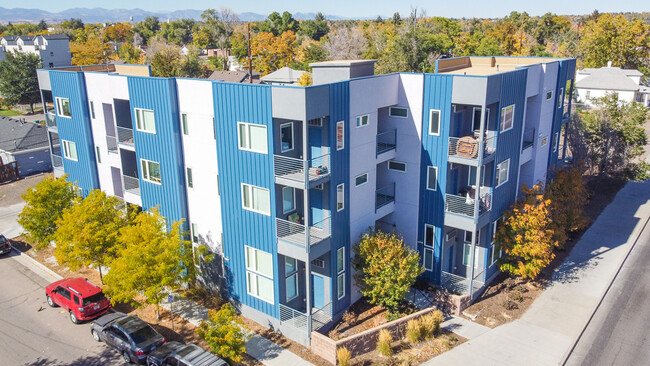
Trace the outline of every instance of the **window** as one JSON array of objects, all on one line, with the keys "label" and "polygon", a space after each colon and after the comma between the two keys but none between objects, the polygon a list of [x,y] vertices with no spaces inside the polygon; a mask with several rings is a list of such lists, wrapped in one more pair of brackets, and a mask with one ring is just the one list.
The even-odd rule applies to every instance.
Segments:
[{"label": "window", "polygon": [[548,136],[544,136],[541,141],[541,146],[546,146],[548,138]]},{"label": "window", "polygon": [[390,160],[388,163],[388,169],[391,170],[402,172],[405,172],[406,170],[406,164],[407,163]]},{"label": "window", "polygon": [[336,146],[337,150],[341,150],[343,149],[345,145],[344,134],[344,121],[338,121],[336,125]]},{"label": "window", "polygon": [[294,273],[286,277],[286,301],[290,301],[298,296],[298,278],[297,273]]},{"label": "window", "polygon": [[268,189],[258,187],[242,183],[242,194],[243,208],[252,211],[260,213],[267,215],[270,215],[270,195]]},{"label": "window", "polygon": [[[463,265],[467,266],[471,265],[470,261],[470,257],[472,248],[472,246],[469,242],[464,244],[463,257]],[[479,268],[479,251],[475,246],[474,257],[474,268]]]},{"label": "window", "polygon": [[78,160],[77,155],[76,143],[74,142],[69,141],[61,140],[63,144],[63,149],[64,157],[71,160],[76,161]]},{"label": "window", "polygon": [[345,273],[342,273],[337,276],[337,291],[338,299],[344,298],[345,294]]},{"label": "window", "polygon": [[217,137],[216,136],[216,128],[215,124],[214,117],[212,117],[213,137],[216,142]]},{"label": "window", "polygon": [[367,173],[362,173],[364,174],[359,175],[356,177],[355,178],[355,186],[357,187],[367,183],[368,179]]},{"label": "window", "polygon": [[182,127],[183,135],[189,135],[188,126],[188,117],[186,113],[182,113],[181,115]]},{"label": "window", "polygon": [[507,159],[497,165],[496,174],[496,187],[498,187],[508,181],[509,171],[509,159]]},{"label": "window", "polygon": [[554,135],[553,144],[553,152],[557,152],[558,148],[559,138],[559,134],[557,131]]},{"label": "window", "polygon": [[425,270],[432,271],[434,263],[433,248],[435,240],[435,227],[429,224],[425,224],[424,231],[424,238],[423,245],[424,243],[423,254],[423,266]]},{"label": "window", "polygon": [[271,254],[245,245],[247,277],[247,292],[251,295],[273,304],[274,302],[273,277],[273,260]]},{"label": "window", "polygon": [[338,185],[337,186],[337,212],[343,210],[344,208],[344,184],[342,183]]},{"label": "window", "polygon": [[433,247],[434,246],[435,236],[435,228],[433,225],[425,224],[424,241],[424,245],[429,247]]},{"label": "window", "polygon": [[[474,107],[473,110],[473,131],[479,131],[480,129],[480,124],[482,108],[478,107]],[[489,109],[486,109],[486,113],[485,117],[486,125],[487,127],[487,122],[489,122]]]},{"label": "window", "polygon": [[432,271],[433,269],[433,263],[434,259],[433,254],[433,250],[434,249],[425,247],[424,249],[423,262],[423,267],[428,271]]},{"label": "window", "polygon": [[71,299],[71,296],[70,291],[62,287],[58,287],[56,292],[65,298],[69,300]]},{"label": "window", "polygon": [[429,166],[427,170],[427,190],[437,191],[437,174],[438,168],[433,166]]},{"label": "window", "polygon": [[436,110],[432,109],[433,110],[430,110],[429,133],[430,135],[434,135],[439,136],[440,134],[440,110]]},{"label": "window", "polygon": [[138,131],[150,133],[156,133],[155,125],[154,110],[139,109],[135,108],[136,120],[136,128]]},{"label": "window", "polygon": [[321,127],[322,127],[323,123],[323,120],[327,117],[321,117],[317,118],[308,120],[308,126]]},{"label": "window", "polygon": [[365,126],[367,126],[369,122],[369,115],[364,115],[356,117],[356,126],[357,128]]},{"label": "window", "polygon": [[281,152],[287,152],[293,150],[294,148],[293,123],[287,123],[280,126],[280,134]]},{"label": "window", "polygon": [[513,127],[514,113],[515,105],[514,104],[508,106],[501,109],[501,115],[500,130],[501,132],[506,131],[512,128]]},{"label": "window", "polygon": [[553,91],[547,91],[546,94],[546,99],[547,101],[551,99],[552,99],[553,93]]},{"label": "window", "polygon": [[238,123],[239,147],[242,150],[266,154],[267,152],[267,130],[266,126],[240,122]]},{"label": "window", "polygon": [[285,274],[288,275],[292,273],[297,271],[297,263],[295,258],[287,257],[285,257]]},{"label": "window", "polygon": [[389,116],[394,117],[407,118],[408,116],[408,110],[407,108],[395,107],[390,107],[389,110]]},{"label": "window", "polygon": [[503,253],[501,249],[501,244],[496,241],[496,234],[500,226],[504,224],[505,220],[505,217],[501,217],[495,221],[492,226],[493,230],[492,241],[493,242],[492,249],[490,253],[491,257],[489,255],[491,266],[501,257]]},{"label": "window", "polygon": [[99,146],[96,146],[96,151],[97,163],[101,163],[101,159],[100,150]]},{"label": "window", "polygon": [[93,119],[97,118],[95,117],[94,102],[92,101],[90,101],[90,106],[91,118]]},{"label": "window", "polygon": [[[472,166],[471,165],[469,169],[468,180],[468,185],[472,186],[476,186],[477,167]],[[481,186],[485,186],[485,173],[487,169],[483,168],[482,170],[481,168]]]},{"label": "window", "polygon": [[560,88],[560,90],[558,94],[558,100],[557,107],[560,108],[563,106],[564,90],[564,88]]},{"label": "window", "polygon": [[56,97],[57,113],[58,116],[66,117],[71,118],[71,112],[70,103],[68,98],[64,98]]},{"label": "window", "polygon": [[192,223],[191,226],[191,232],[192,242],[197,243],[199,242],[198,226],[196,223]]},{"label": "window", "polygon": [[345,269],[345,247],[342,247],[337,250],[337,260],[336,264],[337,274],[343,272]]},{"label": "window", "polygon": [[294,210],[295,210],[295,189],[292,187],[283,187],[282,189],[283,209],[283,213],[288,213]]},{"label": "window", "polygon": [[591,94],[591,90],[587,90],[586,93],[586,98],[590,98]]},{"label": "window", "polygon": [[186,170],[186,174],[187,184],[188,188],[193,188],[193,181],[192,168],[187,167]]},{"label": "window", "polygon": [[159,163],[143,159],[141,159],[141,163],[142,173],[143,180],[154,183],[161,184],[161,176],[160,165]]}]

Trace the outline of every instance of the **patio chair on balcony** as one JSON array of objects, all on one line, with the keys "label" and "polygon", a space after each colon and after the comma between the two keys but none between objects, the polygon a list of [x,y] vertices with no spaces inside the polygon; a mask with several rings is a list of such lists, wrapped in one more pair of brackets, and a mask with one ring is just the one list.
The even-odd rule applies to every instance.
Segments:
[{"label": "patio chair on balcony", "polygon": [[464,136],[459,139],[457,145],[457,153],[460,157],[469,158],[474,158],[477,156],[479,147],[478,140],[471,136]]}]

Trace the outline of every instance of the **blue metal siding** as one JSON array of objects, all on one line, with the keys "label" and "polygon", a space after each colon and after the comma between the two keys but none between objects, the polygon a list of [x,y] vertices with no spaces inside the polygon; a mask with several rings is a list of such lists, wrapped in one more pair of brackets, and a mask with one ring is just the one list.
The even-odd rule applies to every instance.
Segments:
[{"label": "blue metal siding", "polygon": [[[276,215],[275,188],[273,165],[273,129],[271,95],[271,87],[262,85],[236,84],[213,82],[215,126],[217,137],[217,152],[220,180],[224,254],[228,259],[226,263],[229,273],[231,297],[235,302],[239,302],[278,319],[279,289],[279,274],[277,254],[275,219]],[[245,246],[249,246],[272,254],[274,269],[274,305],[255,297],[248,295],[246,285]],[[264,154],[239,150],[238,141],[237,122],[248,122],[267,126],[268,153]],[[270,216],[242,209],[242,201],[241,186],[242,182],[267,189],[271,192],[270,197]]]},{"label": "blue metal siding", "polygon": [[[452,109],[451,101],[453,85],[453,75],[424,74],[424,83],[423,121],[422,130],[422,149],[420,173],[420,205],[419,210],[418,241],[423,243],[424,233],[424,224],[435,225],[434,264],[434,271],[426,271],[423,275],[426,279],[435,283],[440,283],[441,267],[440,259],[444,225],[444,204],[447,178],[449,134]],[[440,136],[429,135],[430,109],[440,110]],[[438,170],[437,191],[431,191],[426,189],[427,170],[429,166],[436,166]],[[423,257],[422,245],[418,245],[421,255]]]},{"label": "blue metal siding", "polygon": [[[568,69],[571,67],[575,68],[575,59],[570,59],[568,60],[563,60],[559,61],[559,67],[555,92],[555,101],[553,119],[553,124],[551,138],[551,143],[548,162],[548,169],[553,171],[558,161],[559,147],[556,151],[552,150],[555,145],[559,146],[559,142],[556,142],[555,134],[558,133],[558,139],[562,123],[564,109],[563,100],[567,92],[566,87],[567,76],[569,75]],[[561,107],[558,107],[558,101],[562,101]],[[560,95],[560,89],[565,91]]]},{"label": "blue metal siding", "polygon": [[60,140],[75,141],[78,161],[63,158],[64,169],[68,177],[68,181],[72,182],[81,188],[83,196],[87,196],[92,189],[99,189],[99,180],[97,170],[89,110],[89,105],[86,92],[84,74],[80,72],[60,71],[49,71],[50,79],[52,88],[53,98],[60,97],[69,99],[71,112],[71,118],[57,116],[56,121]]},{"label": "blue metal siding", "polygon": [[[352,250],[350,239],[350,230],[349,226],[350,220],[349,205],[339,213],[336,209],[336,186],[341,183],[345,183],[345,202],[350,202],[349,194],[351,187],[349,176],[350,166],[350,160],[349,133],[350,129],[349,112],[349,81],[330,84],[330,104],[329,143],[331,154],[331,161],[329,205],[332,215],[331,224],[332,230],[331,235],[330,272],[332,276],[332,297],[334,306],[333,315],[345,310],[350,305],[351,277],[350,254]],[[336,251],[342,247],[346,247],[345,274],[345,295],[340,301],[338,297],[338,285],[336,269]],[[336,124],[340,121],[344,121],[344,134],[345,148],[339,151],[336,150]]]},{"label": "blue metal siding", "polygon": [[[142,77],[128,77],[128,85],[130,100],[136,156],[139,172],[141,193],[143,209],[147,210],[156,206],[160,206],[160,212],[170,223],[174,221],[185,220],[185,229],[187,229],[187,205],[180,127],[175,79]],[[135,108],[154,110],[156,134],[138,131],[135,127]],[[160,163],[160,167],[162,184],[156,184],[143,180],[140,158]]]}]

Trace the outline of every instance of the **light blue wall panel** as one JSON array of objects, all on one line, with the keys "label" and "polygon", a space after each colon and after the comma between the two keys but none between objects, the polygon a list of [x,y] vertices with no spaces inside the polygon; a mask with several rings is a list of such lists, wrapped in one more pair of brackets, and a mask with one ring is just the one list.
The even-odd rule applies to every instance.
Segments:
[{"label": "light blue wall panel", "polygon": [[[228,259],[226,263],[230,282],[230,296],[233,301],[242,303],[276,318],[278,317],[279,290],[279,280],[275,224],[276,210],[275,194],[270,194],[270,216],[242,209],[241,183],[245,183],[264,188],[275,193],[275,186],[273,168],[273,129],[271,95],[271,87],[263,85],[237,84],[213,82],[215,126],[217,135],[217,154],[219,167],[224,253]],[[246,286],[245,246],[250,246],[272,254],[274,266],[274,288],[275,300],[272,304],[247,294]],[[237,122],[248,122],[267,126],[268,153],[264,154],[239,150],[238,143]]]},{"label": "light blue wall panel", "polygon": [[84,74],[80,72],[60,71],[49,71],[53,97],[69,98],[72,118],[56,117],[58,131],[60,140],[74,141],[76,146],[78,161],[63,158],[64,169],[69,180],[80,187],[84,197],[93,189],[99,189],[99,181],[96,164],[88,101],[86,91]]},{"label": "light blue wall panel", "polygon": [[[556,89],[555,92],[555,106],[553,118],[553,125],[551,137],[551,147],[549,155],[548,166],[549,170],[552,171],[556,168],[558,161],[558,157],[561,152],[559,148],[559,142],[556,142],[556,132],[559,135],[562,123],[564,109],[563,100],[559,108],[558,105],[558,99],[563,98],[568,91],[566,89],[568,80],[572,79],[575,73],[576,61],[575,59],[559,60],[559,66]],[[553,148],[557,143],[558,149],[554,151]],[[560,89],[565,90],[561,95]]]}]

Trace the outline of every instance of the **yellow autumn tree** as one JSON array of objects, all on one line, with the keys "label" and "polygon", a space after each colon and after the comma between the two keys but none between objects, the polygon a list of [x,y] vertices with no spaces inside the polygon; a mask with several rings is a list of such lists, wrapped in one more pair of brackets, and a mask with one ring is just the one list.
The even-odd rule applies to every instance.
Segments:
[{"label": "yellow autumn tree", "polygon": [[546,196],[551,202],[549,209],[553,227],[555,239],[558,243],[558,247],[562,248],[569,234],[577,231],[585,227],[587,223],[584,213],[584,207],[588,201],[588,195],[584,180],[580,169],[576,167],[571,168],[567,168],[556,171],[553,180],[548,185],[546,189]]},{"label": "yellow autumn tree", "polygon": [[284,32],[279,36],[275,36],[271,33],[265,32],[258,33],[251,41],[251,53],[254,58],[253,65],[254,69],[264,75],[266,75],[283,67],[288,66],[295,61],[295,57],[297,50],[296,36],[294,32],[289,30]]},{"label": "yellow autumn tree", "polygon": [[500,270],[522,278],[536,279],[542,269],[549,265],[554,257],[553,249],[557,246],[551,226],[552,221],[549,212],[550,200],[544,197],[542,188],[536,185],[529,189],[524,183],[522,190],[525,196],[523,200],[514,204],[510,211],[504,212],[505,224],[497,228],[496,239],[505,251],[506,255],[500,259],[499,266]]},{"label": "yellow autumn tree", "polygon": [[311,86],[313,82],[312,78],[311,73],[307,72],[304,72],[298,79],[298,85],[303,87],[310,86]]},{"label": "yellow autumn tree", "polygon": [[73,65],[92,65],[104,63],[110,59],[111,45],[102,41],[98,36],[93,36],[82,42],[71,42],[70,46],[70,50],[72,54],[72,61]]}]

